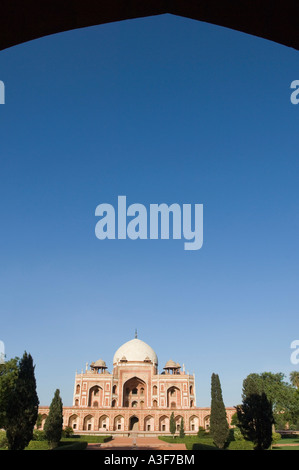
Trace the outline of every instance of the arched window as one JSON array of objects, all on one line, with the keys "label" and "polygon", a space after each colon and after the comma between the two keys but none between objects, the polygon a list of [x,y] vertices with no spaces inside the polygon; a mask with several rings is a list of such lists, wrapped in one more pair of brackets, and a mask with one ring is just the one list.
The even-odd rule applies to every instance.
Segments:
[{"label": "arched window", "polygon": [[165,416],[161,416],[159,420],[159,431],[168,431],[169,433],[169,418]]},{"label": "arched window", "polygon": [[153,387],[153,395],[157,395],[157,387],[155,384]]},{"label": "arched window", "polygon": [[92,430],[93,424],[93,416],[89,415],[85,417],[83,421],[83,430]]},{"label": "arched window", "polygon": [[153,402],[153,406],[155,409],[158,405],[158,404],[157,400],[154,400]]},{"label": "arched window", "polygon": [[[179,388],[174,386],[171,386],[167,391],[167,407],[174,408],[180,408],[182,403],[181,402],[181,392]],[[175,402],[175,406],[173,405]]]},{"label": "arched window", "polygon": [[109,419],[107,415],[102,415],[99,419],[99,429],[105,429],[107,430],[109,426]]},{"label": "arched window", "polygon": [[144,420],[144,431],[154,431],[154,418],[151,416],[147,416]]},{"label": "arched window", "polygon": [[76,388],[76,394],[79,394],[80,392],[80,385],[78,384]]},{"label": "arched window", "polygon": [[68,426],[72,427],[73,429],[77,429],[77,425],[78,417],[77,415],[71,415],[68,422]]},{"label": "arched window", "polygon": [[[88,406],[94,406],[94,403],[96,401],[101,406],[103,398],[103,389],[96,385],[92,387],[91,387],[89,391],[88,398]],[[97,399],[94,401],[94,397],[97,397]]]},{"label": "arched window", "polygon": [[123,430],[124,428],[124,417],[122,416],[117,416],[116,418],[115,416],[114,423],[114,430]]},{"label": "arched window", "polygon": [[191,416],[189,422],[189,427],[190,431],[198,431],[199,423],[199,418],[196,416]]}]

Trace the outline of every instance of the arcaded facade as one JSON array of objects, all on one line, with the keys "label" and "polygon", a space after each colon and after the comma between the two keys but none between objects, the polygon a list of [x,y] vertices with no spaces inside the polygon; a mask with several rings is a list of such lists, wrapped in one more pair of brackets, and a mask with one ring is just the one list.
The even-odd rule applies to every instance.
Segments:
[{"label": "arcaded facade", "polygon": [[[64,407],[64,427],[71,426],[75,433],[113,434],[127,435],[131,433],[146,434],[158,434],[169,433],[169,426],[170,416],[173,411],[178,430],[183,417],[185,433],[197,433],[199,427],[209,428],[209,421],[210,409],[196,407],[195,377],[186,373],[179,364],[171,360],[166,363],[161,374],[158,370],[158,359],[156,354],[148,344],[136,338],[122,345],[116,352],[113,359],[113,372],[108,372],[105,362],[101,359],[86,366],[86,371],[76,375],[74,387],[73,407]],[[43,424],[48,412],[48,407],[40,407],[39,412],[43,418]],[[226,408],[229,424],[235,408]]]}]

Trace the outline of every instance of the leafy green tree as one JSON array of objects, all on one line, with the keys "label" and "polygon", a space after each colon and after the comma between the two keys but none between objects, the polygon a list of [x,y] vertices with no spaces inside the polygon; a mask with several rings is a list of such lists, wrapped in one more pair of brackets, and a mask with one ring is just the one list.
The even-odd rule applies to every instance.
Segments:
[{"label": "leafy green tree", "polygon": [[18,358],[15,358],[0,364],[0,429],[6,429],[8,423],[7,420],[7,411],[10,398],[12,393],[15,388],[15,384],[18,376]]},{"label": "leafy green tree", "polygon": [[174,413],[173,411],[170,417],[170,432],[173,436],[173,439],[176,431],[176,424],[174,414]]},{"label": "leafy green tree", "polygon": [[18,364],[18,372],[17,377],[11,390],[9,398],[7,402],[5,427],[8,443],[9,450],[23,450],[33,438],[33,430],[37,419],[39,402],[36,390],[36,381],[34,371],[35,367],[31,355],[25,352]]},{"label": "leafy green tree", "polygon": [[281,423],[281,416],[283,415],[285,422],[296,423],[299,418],[299,395],[297,389],[292,384],[285,382],[285,375],[281,373],[274,374],[270,372],[264,372],[260,374],[249,374],[243,382],[243,392],[242,396],[243,400],[253,394],[260,394],[265,393],[269,401],[272,402],[274,419],[277,423]]},{"label": "leafy green tree", "polygon": [[215,444],[219,449],[223,449],[228,438],[229,432],[229,425],[228,425],[225,407],[222,396],[222,392],[219,377],[217,374],[212,374],[211,383],[211,404],[210,427],[210,432],[213,438]]},{"label": "leafy green tree", "polygon": [[280,411],[284,411],[294,391],[293,387],[284,380],[285,378],[284,374],[280,373],[274,374],[270,372],[264,372],[260,374],[249,374],[243,382],[243,392],[242,397],[243,399],[253,394],[260,394],[265,393],[269,401],[271,401],[274,410],[278,412]]},{"label": "leafy green tree", "polygon": [[290,373],[290,380],[293,386],[297,388],[299,391],[299,371],[294,371]]},{"label": "leafy green tree", "polygon": [[271,446],[272,440],[272,429],[274,421],[271,402],[267,398],[266,393],[258,394],[253,393],[243,399],[243,403],[237,407],[237,411],[239,424],[238,425],[245,439],[251,441],[255,444],[255,450],[266,450]]},{"label": "leafy green tree", "polygon": [[180,426],[180,431],[179,436],[180,438],[184,438],[185,436],[184,424],[184,420],[182,416]]},{"label": "leafy green tree", "polygon": [[63,407],[59,389],[56,389],[55,393],[50,406],[48,415],[45,422],[44,429],[46,439],[51,447],[52,448],[57,447],[60,441],[62,436],[63,416]]}]

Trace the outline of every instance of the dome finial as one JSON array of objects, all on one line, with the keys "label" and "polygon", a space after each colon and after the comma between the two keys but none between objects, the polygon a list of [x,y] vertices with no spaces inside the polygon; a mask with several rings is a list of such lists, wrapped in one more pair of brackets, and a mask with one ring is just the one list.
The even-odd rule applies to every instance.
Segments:
[{"label": "dome finial", "polygon": [[137,329],[135,329],[135,338],[136,340],[138,336],[137,335]]}]

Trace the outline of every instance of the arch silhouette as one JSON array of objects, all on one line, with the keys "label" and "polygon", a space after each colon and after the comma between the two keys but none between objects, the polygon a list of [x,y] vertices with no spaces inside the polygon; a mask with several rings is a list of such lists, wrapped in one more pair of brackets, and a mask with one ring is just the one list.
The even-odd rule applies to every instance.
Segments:
[{"label": "arch silhouette", "polygon": [[299,12],[299,0],[154,0],[131,0],[127,2],[119,0],[1,0],[0,29],[0,50],[22,43],[45,36],[65,31],[123,20],[164,14],[168,13],[225,27],[273,41],[299,50],[298,20]]}]

